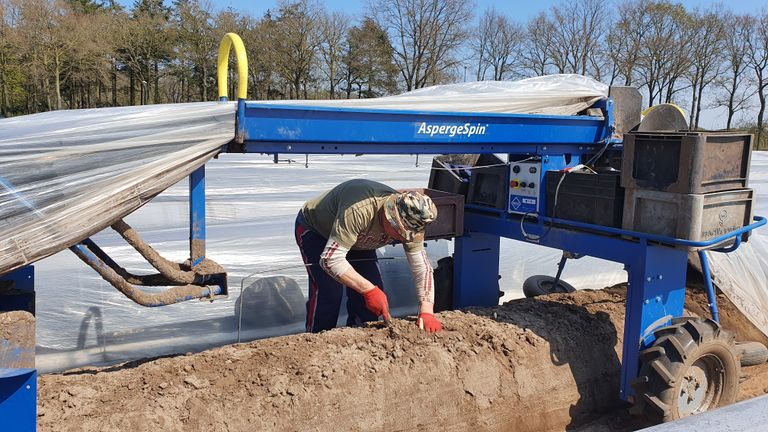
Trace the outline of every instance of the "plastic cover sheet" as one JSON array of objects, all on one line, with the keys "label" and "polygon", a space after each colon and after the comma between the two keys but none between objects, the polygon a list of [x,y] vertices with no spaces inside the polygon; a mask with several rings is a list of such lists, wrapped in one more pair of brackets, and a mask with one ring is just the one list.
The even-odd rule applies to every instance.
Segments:
[{"label": "plastic cover sheet", "polygon": [[368,108],[375,109],[393,109],[461,112],[514,113],[565,115],[574,115],[584,110],[608,95],[608,86],[591,78],[574,74],[562,74],[537,77],[514,81],[483,81],[434,86],[420,89],[398,95],[371,99],[315,100],[281,101],[271,101],[266,103],[312,106]]},{"label": "plastic cover sheet", "polygon": [[[206,164],[207,224],[207,256],[224,266],[229,274],[230,297],[212,302],[190,301],[159,308],[144,308],[130,301],[69,252],[54,255],[36,263],[37,308],[37,367],[43,371],[61,370],[88,364],[106,364],[145,357],[196,350],[237,341],[239,326],[241,339],[245,340],[303,331],[304,301],[307,294],[307,277],[293,234],[295,215],[305,201],[347,179],[366,178],[383,182],[395,188],[424,187],[428,182],[431,156],[422,155],[417,166],[415,157],[406,155],[310,156],[307,169],[303,157],[274,164],[270,156],[243,154],[224,154]],[[188,230],[187,183],[184,179],[126,218],[144,239],[170,260],[182,261],[188,257]],[[555,274],[560,251],[502,238],[501,248],[500,285],[506,294],[500,301],[522,297],[522,281],[534,274]],[[379,248],[379,264],[395,315],[404,315],[416,313],[415,294],[402,246]],[[564,280],[578,287],[596,289],[627,280],[621,265],[589,257],[569,261],[563,273]],[[116,261],[133,273],[148,273],[153,269],[111,229],[92,237]],[[437,260],[452,253],[452,242],[429,241],[426,249],[434,267]],[[291,285],[291,290],[279,292],[281,284]],[[345,322],[343,302],[340,323]],[[297,298],[296,285],[301,292],[301,298]],[[239,320],[241,303],[243,320]]]},{"label": "plastic cover sheet", "polygon": [[[753,231],[750,240],[731,253],[707,252],[714,282],[728,297],[740,311],[744,313],[753,324],[768,336],[768,227],[764,226]],[[768,216],[768,152],[753,152],[749,181],[749,186],[755,190],[754,215]]]},{"label": "plastic cover sheet", "polygon": [[0,120],[0,273],[7,272],[59,251],[103,229],[136,209],[207,161],[222,146],[234,137],[234,103],[202,103],[57,111]]}]

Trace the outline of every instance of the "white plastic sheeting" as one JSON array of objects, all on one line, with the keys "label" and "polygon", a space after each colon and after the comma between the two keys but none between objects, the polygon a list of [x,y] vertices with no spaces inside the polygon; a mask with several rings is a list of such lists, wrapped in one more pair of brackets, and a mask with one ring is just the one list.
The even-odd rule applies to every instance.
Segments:
[{"label": "white plastic sheeting", "polygon": [[[743,312],[758,329],[768,336],[768,226],[754,230],[750,240],[731,253],[724,253],[708,252],[713,279],[719,288],[723,291],[739,310]],[[755,198],[754,215],[768,216],[768,152],[753,152],[750,173],[749,184],[755,191]]]},{"label": "white plastic sheeting", "polygon": [[200,103],[58,111],[0,120],[0,274],[15,269],[56,252],[101,230],[135,210],[206,162],[222,146],[234,137],[234,103]]},{"label": "white plastic sheeting", "polygon": [[569,74],[562,74],[530,78],[517,81],[484,81],[434,86],[416,90],[398,95],[373,99],[271,101],[266,103],[312,106],[369,108],[376,109],[398,109],[455,112],[514,113],[546,114],[557,115],[573,115],[587,108],[608,95],[608,86],[593,79],[581,75]]},{"label": "white plastic sheeting", "polygon": [[[237,300],[245,286],[256,296],[260,278],[286,275],[296,280],[305,297],[307,292],[306,272],[293,236],[295,214],[305,201],[347,179],[366,178],[386,183],[395,188],[427,186],[431,156],[422,155],[417,166],[415,157],[402,155],[310,156],[307,169],[302,156],[292,163],[274,164],[269,156],[234,154],[224,154],[206,165],[208,257],[222,264],[228,270],[230,290],[229,298],[209,302],[191,301],[160,308],[144,308],[131,302],[72,254],[66,251],[36,263],[37,308],[37,367],[44,371],[61,370],[86,364],[107,363],[198,349],[237,341]],[[188,232],[187,181],[183,180],[125,219],[145,239],[169,259],[183,261],[188,255]],[[501,249],[500,284],[505,293],[502,301],[522,296],[522,282],[529,276],[536,274],[555,274],[561,251],[502,238]],[[414,290],[401,245],[379,249],[380,265],[395,315],[416,313]],[[627,277],[621,265],[589,257],[569,261],[563,274],[564,279],[578,287],[596,289],[624,281]],[[116,261],[134,273],[151,272],[144,260],[111,229],[92,237]],[[278,316],[273,319],[275,325],[258,327],[242,323],[243,340],[302,331],[303,315],[284,325]],[[452,243],[429,241],[426,248],[434,267],[437,260],[452,253]],[[268,305],[258,309],[249,308],[246,301],[243,314],[273,314]]]}]

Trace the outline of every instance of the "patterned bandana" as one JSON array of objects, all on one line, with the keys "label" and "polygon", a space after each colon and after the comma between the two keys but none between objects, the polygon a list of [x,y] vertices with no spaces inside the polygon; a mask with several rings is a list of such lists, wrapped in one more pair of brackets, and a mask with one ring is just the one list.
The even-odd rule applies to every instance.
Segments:
[{"label": "patterned bandana", "polygon": [[384,203],[385,216],[394,229],[408,242],[415,241],[422,234],[427,224],[435,220],[437,216],[437,208],[431,199],[427,196],[421,193],[413,191],[393,193]]}]

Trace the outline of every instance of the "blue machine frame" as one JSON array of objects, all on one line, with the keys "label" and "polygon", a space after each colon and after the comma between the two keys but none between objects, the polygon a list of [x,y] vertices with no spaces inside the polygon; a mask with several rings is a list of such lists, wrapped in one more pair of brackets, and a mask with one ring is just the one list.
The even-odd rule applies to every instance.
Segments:
[{"label": "blue machine frame", "polygon": [[[253,153],[276,154],[431,154],[460,153],[468,154],[501,153],[542,157],[542,173],[575,165],[609,144],[620,147],[621,142],[613,137],[613,103],[611,99],[602,100],[593,107],[602,109],[603,117],[408,111],[315,107],[254,103],[239,99],[237,114],[237,139],[227,146],[223,151]],[[735,245],[725,252],[736,249],[744,233],[765,224],[765,219],[756,217],[756,222],[740,230],[706,242],[694,242],[538,216],[523,220],[523,216],[469,206],[465,208],[464,235],[455,239],[454,307],[498,305],[498,277],[500,236],[563,250],[578,255],[587,255],[625,264],[629,279],[627,296],[620,397],[632,401],[633,393],[630,383],[637,375],[639,368],[639,351],[654,341],[653,331],[683,314],[688,253],[687,247],[709,247],[735,237]],[[714,320],[718,319],[711,280],[707,280],[710,305]],[[702,265],[707,276],[709,268],[705,253],[701,252]],[[542,188],[540,195],[541,208],[545,208],[546,191]],[[450,132],[467,131],[476,126],[475,134]]]},{"label": "blue machine frame", "polygon": [[[276,154],[440,154],[450,153],[481,154],[501,153],[542,158],[542,177],[546,171],[575,165],[610,145],[620,147],[622,142],[613,137],[613,101],[607,98],[593,106],[602,110],[603,117],[439,112],[334,108],[254,103],[239,99],[236,117],[236,139],[221,149],[225,152]],[[466,205],[464,235],[455,239],[454,307],[498,305],[499,238],[504,237],[558,249],[577,255],[588,255],[624,264],[629,280],[627,296],[620,397],[632,400],[631,380],[636,377],[639,367],[639,350],[653,342],[653,331],[683,314],[688,247],[709,247],[733,238],[735,245],[721,251],[728,252],[738,247],[743,234],[767,222],[758,216],[756,222],[739,230],[706,242],[694,242],[545,217],[541,215],[523,216]],[[189,218],[190,262],[194,265],[205,259],[205,169],[204,165],[189,176]],[[71,249],[88,255],[96,268],[122,270],[87,239]],[[196,297],[226,293],[226,276],[218,274],[196,280],[195,284],[214,283],[217,287],[201,291]],[[718,319],[706,254],[700,252],[713,318]],[[543,180],[540,192],[540,208],[546,208]]]}]

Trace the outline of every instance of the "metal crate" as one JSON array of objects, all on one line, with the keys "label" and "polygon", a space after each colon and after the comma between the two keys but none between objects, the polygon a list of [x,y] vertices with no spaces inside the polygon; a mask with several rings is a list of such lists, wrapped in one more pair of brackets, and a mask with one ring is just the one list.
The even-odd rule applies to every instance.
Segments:
[{"label": "metal crate", "polygon": [[[623,229],[695,241],[705,241],[731,232],[750,224],[752,220],[752,210],[754,193],[752,189],[743,189],[703,194],[679,194],[639,189],[625,189],[625,205],[623,217]],[[712,247],[724,246],[720,244]]]},{"label": "metal crate", "polygon": [[686,194],[699,194],[747,187],[752,141],[752,135],[703,132],[638,132],[625,134],[621,187],[636,189],[645,189]]}]

